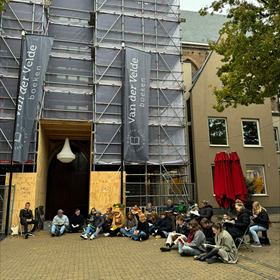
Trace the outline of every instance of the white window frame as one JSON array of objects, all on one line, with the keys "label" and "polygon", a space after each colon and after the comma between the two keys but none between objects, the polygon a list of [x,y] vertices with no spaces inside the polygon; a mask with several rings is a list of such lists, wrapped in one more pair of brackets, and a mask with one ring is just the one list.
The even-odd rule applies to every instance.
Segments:
[{"label": "white window frame", "polygon": [[260,194],[255,194],[251,196],[268,196],[267,191],[266,181],[265,170],[264,165],[260,164],[258,165],[250,164],[246,164],[246,179],[247,177],[247,170],[253,169],[257,167],[262,169],[263,177],[263,181],[265,192],[266,193]]},{"label": "white window frame", "polygon": [[[229,147],[228,129],[227,128],[227,118],[217,117],[212,117],[208,116],[207,119],[208,136],[209,142],[209,146],[218,147],[222,146],[223,147]],[[228,143],[224,144],[211,144],[210,141],[209,125],[209,119],[221,119],[225,121],[226,137],[226,142]]]},{"label": "white window frame", "polygon": [[273,130],[276,130],[276,134],[278,146],[278,150],[275,151],[278,153],[280,153],[280,147],[279,138],[279,134],[278,127],[273,127]]},{"label": "white window frame", "polygon": [[[241,123],[242,135],[243,146],[246,147],[251,147],[255,148],[258,147],[262,147],[261,144],[260,130],[259,125],[259,120],[257,119],[241,119]],[[260,144],[256,145],[245,144],[244,139],[243,120],[245,122],[255,122],[257,123],[257,127],[258,137],[259,143]]]}]

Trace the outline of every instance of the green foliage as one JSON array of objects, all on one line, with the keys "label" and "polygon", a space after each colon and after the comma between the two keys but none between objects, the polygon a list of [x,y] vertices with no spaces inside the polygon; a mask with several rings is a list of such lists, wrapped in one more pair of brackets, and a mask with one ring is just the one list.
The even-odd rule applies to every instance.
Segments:
[{"label": "green foliage", "polygon": [[4,7],[4,3],[9,3],[9,0],[0,0],[0,12],[6,12],[5,8]]},{"label": "green foliage", "polygon": [[245,182],[248,194],[249,198],[250,197],[256,193],[256,190],[257,186],[255,186],[255,184],[256,180],[254,178],[251,182],[247,177],[244,177]]},{"label": "green foliage", "polygon": [[237,105],[263,104],[265,99],[269,97],[274,97],[280,93],[280,25],[280,0],[217,0],[199,11],[202,16],[207,14],[211,10],[211,15],[214,12],[222,12],[223,9],[229,7],[227,16],[228,20],[220,31],[220,35],[226,34],[217,42],[209,42],[210,49],[222,56],[223,67],[218,68],[217,74],[223,84],[223,88],[217,87],[213,87],[213,92],[216,97],[217,103],[212,107],[221,113],[225,108],[232,107],[236,109]]}]

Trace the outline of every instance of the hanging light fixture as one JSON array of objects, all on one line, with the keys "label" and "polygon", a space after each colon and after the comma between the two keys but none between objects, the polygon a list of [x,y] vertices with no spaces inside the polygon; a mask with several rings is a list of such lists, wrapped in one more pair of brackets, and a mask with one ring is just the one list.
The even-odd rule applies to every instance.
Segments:
[{"label": "hanging light fixture", "polygon": [[57,155],[57,159],[61,161],[63,163],[68,163],[72,162],[75,158],[75,154],[73,154],[69,143],[69,139],[67,138],[66,137],[65,142],[63,148],[59,154]]}]

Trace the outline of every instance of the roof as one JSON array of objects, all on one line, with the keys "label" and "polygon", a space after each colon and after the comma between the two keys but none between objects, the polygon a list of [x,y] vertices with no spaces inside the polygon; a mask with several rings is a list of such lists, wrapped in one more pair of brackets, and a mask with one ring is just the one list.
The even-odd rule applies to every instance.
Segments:
[{"label": "roof", "polygon": [[219,37],[219,31],[222,27],[224,23],[228,21],[226,15],[214,14],[213,16],[209,15],[203,17],[197,12],[184,10],[180,10],[181,18],[186,19],[186,22],[181,22],[180,26],[181,32],[182,42],[205,44],[208,44],[207,40],[209,39],[213,41],[217,41]]}]

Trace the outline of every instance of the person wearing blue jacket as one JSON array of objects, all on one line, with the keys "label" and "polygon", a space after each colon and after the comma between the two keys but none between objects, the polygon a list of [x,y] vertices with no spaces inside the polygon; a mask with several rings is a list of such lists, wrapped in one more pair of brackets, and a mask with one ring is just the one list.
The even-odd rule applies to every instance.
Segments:
[{"label": "person wearing blue jacket", "polygon": [[94,224],[89,224],[87,227],[85,234],[82,234],[80,237],[84,239],[88,239],[88,235],[91,231],[92,234],[90,238],[90,240],[93,240],[98,234],[102,234],[103,233],[103,229],[102,227],[104,223],[104,219],[102,215],[101,217],[101,212],[102,211],[98,210],[94,213],[95,215],[95,219],[93,223]]},{"label": "person wearing blue jacket", "polygon": [[163,238],[166,238],[168,236],[168,232],[171,232],[172,230],[172,221],[170,217],[167,217],[166,211],[161,213],[162,220],[159,226],[157,227],[155,227],[153,235],[159,235]]}]

